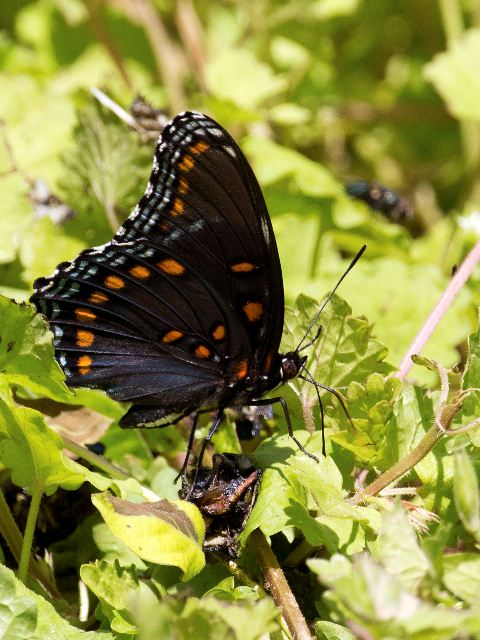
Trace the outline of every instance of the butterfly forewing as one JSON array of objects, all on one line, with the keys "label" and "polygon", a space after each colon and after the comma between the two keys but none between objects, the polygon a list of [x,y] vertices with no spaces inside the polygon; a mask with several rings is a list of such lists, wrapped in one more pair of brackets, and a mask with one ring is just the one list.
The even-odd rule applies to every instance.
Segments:
[{"label": "butterfly forewing", "polygon": [[155,154],[154,166],[146,193],[116,236],[119,241],[144,236],[167,247],[178,248],[179,253],[189,256],[192,266],[196,266],[224,299],[228,300],[237,311],[250,337],[252,357],[250,365],[253,371],[260,371],[267,353],[277,353],[283,326],[283,289],[280,264],[275,240],[265,203],[257,181],[243,154],[231,136],[213,120],[201,114],[187,113],[177,117],[165,128]]},{"label": "butterfly forewing", "polygon": [[102,388],[114,398],[135,403],[123,424],[167,424],[205,405],[226,403],[232,399],[232,385],[268,372],[271,356],[277,353],[283,324],[283,290],[279,259],[271,225],[260,188],[244,156],[229,134],[210,118],[201,114],[185,113],[176,117],[165,129],[157,145],[151,177],[143,198],[109,244],[82,252],[73,262],[60,265],[52,277],[36,280],[32,302],[50,319],[55,336],[56,355],[71,385]]}]

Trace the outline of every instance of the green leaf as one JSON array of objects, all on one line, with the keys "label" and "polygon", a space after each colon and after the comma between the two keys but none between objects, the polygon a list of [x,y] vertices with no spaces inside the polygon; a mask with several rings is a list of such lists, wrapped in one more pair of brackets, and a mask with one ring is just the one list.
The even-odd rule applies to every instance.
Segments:
[{"label": "green leaf", "polygon": [[[335,294],[323,311],[320,322],[321,326],[321,333],[311,349],[307,365],[314,378],[329,386],[342,387],[353,381],[360,382],[364,380],[374,371],[381,373],[389,373],[395,369],[384,361],[388,349],[371,336],[372,328],[366,319],[352,316],[352,311],[348,303]],[[284,340],[285,348],[293,349],[297,346],[319,307],[319,303],[308,297],[301,295],[297,298],[294,311],[286,314],[287,331]],[[311,385],[304,384],[302,388],[310,391],[309,395],[313,396]]]},{"label": "green leaf", "polygon": [[[391,415],[393,400],[399,386],[395,381],[384,382],[382,375],[391,372],[394,368],[383,360],[387,353],[387,348],[372,337],[372,328],[364,318],[353,317],[349,305],[335,294],[321,314],[321,333],[311,348],[306,365],[312,377],[323,385],[343,390],[346,385],[354,403],[352,416],[356,427],[353,431],[345,413],[332,393],[320,389],[325,410],[327,425],[333,425],[334,431],[333,440],[355,452],[363,460],[377,459],[381,456],[386,422]],[[295,309],[286,312],[286,329],[281,347],[286,351],[293,350],[298,346],[320,305],[310,298],[301,295],[297,298]],[[317,407],[317,414],[319,418],[317,396],[313,384],[296,378],[290,384],[300,398],[307,425],[311,418],[312,408]],[[310,334],[317,330],[318,325]]]},{"label": "green leaf", "polygon": [[133,207],[143,191],[151,161],[151,152],[142,152],[139,148],[138,139],[110,114],[105,114],[99,107],[91,106],[77,113],[78,121],[74,131],[74,146],[65,156],[65,171],[62,181],[63,188],[69,193],[69,204],[82,214],[82,218],[68,223],[65,227],[73,233],[85,233],[79,226],[89,224],[89,234],[94,242],[103,242]]},{"label": "green leaf", "polygon": [[[0,234],[0,263],[7,263],[14,260],[19,246],[23,236],[29,229],[32,219],[33,212],[31,203],[25,195],[26,186],[24,180],[18,175],[2,176],[2,188],[0,192],[0,205],[2,213],[2,234]],[[7,163],[1,162],[2,166]]]},{"label": "green leaf", "polygon": [[278,630],[278,612],[272,600],[268,597],[258,601],[242,600],[231,603],[208,596],[200,599],[190,597],[186,601],[169,599],[158,603],[144,595],[142,599],[138,598],[134,603],[140,640],[150,640],[154,638],[175,638],[179,640],[190,640],[194,638],[204,638],[210,640],[260,640],[270,633]]},{"label": "green leaf", "polygon": [[118,562],[120,566],[125,567],[134,566],[140,571],[145,571],[147,566],[129,547],[118,538],[113,535],[111,531],[105,523],[100,523],[93,527],[92,533],[95,544],[102,553],[102,558],[110,564]]},{"label": "green leaf", "polygon": [[[348,411],[353,421],[354,429],[352,429],[350,422],[346,422],[346,430],[331,434],[331,440],[352,451],[358,460],[373,465],[379,462],[383,457],[386,444],[387,425],[392,416],[394,400],[400,391],[402,384],[398,378],[385,378],[378,373],[374,373],[367,377],[364,384],[357,382],[350,382],[345,395]],[[340,415],[338,407],[336,413],[338,421],[345,424],[344,416]]]},{"label": "green leaf", "polygon": [[328,169],[319,164],[312,161],[296,151],[282,146],[268,139],[248,137],[242,146],[252,163],[257,177],[261,184],[266,186],[287,178],[291,178],[296,186],[303,194],[319,198],[328,198],[337,196],[343,193],[343,188],[335,179]]},{"label": "green leaf", "polygon": [[[285,461],[294,451],[296,446],[288,436],[276,436],[270,440],[264,441],[257,449],[253,457],[254,463],[264,468],[259,494],[246,526],[240,537],[240,541],[245,541],[250,533],[257,528],[261,528],[264,534],[268,536],[283,530],[285,527],[292,526],[291,516],[287,512],[289,506],[298,504],[307,507],[307,494],[297,477],[286,464],[282,464],[279,460]],[[306,432],[296,431],[296,436],[303,445],[314,451],[316,450],[309,441],[310,434]]]},{"label": "green leaf", "polygon": [[[403,260],[388,258],[380,258],[371,260],[362,259],[341,285],[341,292],[356,313],[360,312],[375,323],[374,333],[379,342],[388,345],[390,362],[398,366],[407,348],[434,307],[448,282],[448,277],[435,265],[407,263]],[[421,354],[438,361],[445,367],[453,366],[459,360],[456,346],[468,337],[472,329],[470,314],[472,295],[464,286],[442,319],[441,328],[432,335]],[[436,380],[435,376],[415,366],[413,372],[419,384]],[[365,295],[365,282],[375,295]]]},{"label": "green leaf", "polygon": [[149,588],[139,581],[134,567],[121,567],[117,561],[111,563],[104,561],[96,561],[94,565],[90,564],[81,566],[80,577],[99,600],[102,613],[109,622],[112,630],[117,633],[128,634],[136,634],[137,631],[130,608],[131,601],[137,591]]},{"label": "green leaf", "polygon": [[315,631],[317,640],[355,640],[354,634],[348,629],[332,622],[326,621],[315,621]]},{"label": "green leaf", "polygon": [[328,20],[338,16],[343,16],[351,14],[355,12],[359,4],[359,0],[315,0],[310,8],[310,10],[315,18],[323,20]]},{"label": "green leaf", "polygon": [[48,325],[41,315],[36,313],[29,304],[17,304],[0,295],[0,368],[10,383],[24,386],[34,392],[43,395],[62,401],[72,395],[63,383],[64,375],[54,358],[54,351],[52,343],[52,333],[48,330]]},{"label": "green leaf", "polygon": [[378,513],[373,509],[351,506],[344,501],[342,490],[342,477],[332,458],[322,456],[320,452],[321,442],[321,434],[316,434],[307,442],[305,432],[296,431],[296,435],[308,450],[317,454],[319,458],[318,464],[297,450],[283,462],[278,461],[278,457],[288,455],[289,448],[297,446],[286,436],[276,437],[264,442],[257,450],[254,457],[256,464],[268,465],[263,474],[259,493],[256,502],[240,540],[243,543],[254,529],[259,528],[269,537],[289,527],[294,527],[302,532],[309,544],[315,547],[325,546],[331,554],[340,549],[348,554],[357,553],[365,548],[366,536],[379,527],[380,521]]},{"label": "green leaf", "polygon": [[442,565],[442,580],[446,587],[457,597],[472,606],[478,605],[478,595],[480,587],[480,558],[478,554],[472,553],[456,553],[443,556]]},{"label": "green leaf", "polygon": [[250,52],[245,49],[238,48],[234,50],[225,50],[211,59],[205,70],[205,80],[212,94],[220,98],[231,102],[244,108],[254,108],[286,88],[286,82],[283,78],[276,76],[266,64],[257,60]]},{"label": "green leaf", "polygon": [[477,62],[480,57],[480,28],[469,30],[455,40],[448,51],[436,55],[431,62],[426,65],[424,69],[425,76],[435,87],[447,104],[452,115],[463,120],[480,120],[480,81]]},{"label": "green leaf", "polygon": [[63,442],[59,436],[47,426],[42,415],[34,410],[14,406],[7,392],[0,389],[0,462],[11,470],[12,480],[17,486],[27,487],[31,490],[39,486],[51,493],[59,485],[67,489],[77,488],[84,480],[83,475],[71,470],[70,461],[62,454]]},{"label": "green leaf", "polygon": [[190,502],[161,500],[154,503],[133,503],[113,497],[107,493],[94,495],[92,499],[113,534],[123,542],[142,559],[159,564],[175,565],[184,572],[183,580],[187,580],[199,572],[205,564],[202,546],[205,533],[205,526],[199,510]]},{"label": "green leaf", "polygon": [[[86,248],[85,242],[69,236],[64,233],[59,226],[54,224],[50,218],[44,217],[31,224],[29,233],[25,235],[20,246],[19,256],[24,267],[22,275],[23,280],[30,285],[38,276],[50,276],[60,262],[74,259],[80,251]],[[49,247],[49,251],[45,251],[45,247]]]},{"label": "green leaf", "polygon": [[0,565],[0,635],[3,640],[23,640],[27,638],[31,640],[62,640],[114,640],[113,636],[105,631],[86,632],[76,628],[68,623],[63,616],[59,615],[53,606],[40,596],[23,585],[7,567]]},{"label": "green leaf", "polygon": [[377,540],[371,545],[373,557],[383,564],[389,573],[397,577],[402,584],[411,592],[417,592],[422,580],[427,576],[431,569],[430,564],[427,557],[420,547],[417,534],[411,525],[403,508],[397,505],[394,511],[382,513],[382,523]]},{"label": "green leaf", "polygon": [[339,622],[354,621],[367,631],[370,637],[376,640],[387,638],[407,638],[415,640],[449,640],[457,634],[458,629],[471,630],[480,628],[480,619],[476,611],[462,611],[444,606],[442,608],[421,600],[407,591],[396,577],[387,572],[382,566],[374,562],[367,556],[360,556],[352,565],[342,556],[335,555],[329,560],[311,559],[306,562],[311,570],[319,576],[321,581],[329,587],[328,603],[336,612],[341,614]]},{"label": "green leaf", "polygon": [[[393,411],[393,419],[388,426],[382,468],[387,468],[408,454],[411,450],[417,446],[433,422],[433,405],[431,396],[422,389],[409,384],[405,382],[401,394],[396,400]],[[414,468],[415,472],[423,483],[438,489],[453,478],[453,458],[445,456],[444,443],[440,441]]]}]

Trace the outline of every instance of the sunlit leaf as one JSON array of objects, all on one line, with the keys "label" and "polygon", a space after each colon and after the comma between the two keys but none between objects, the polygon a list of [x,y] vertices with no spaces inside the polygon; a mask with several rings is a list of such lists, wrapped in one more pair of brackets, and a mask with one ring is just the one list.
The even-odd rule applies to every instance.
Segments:
[{"label": "sunlit leaf", "polygon": [[122,541],[141,558],[150,562],[177,566],[183,571],[185,580],[199,572],[205,563],[202,547],[205,530],[205,525],[198,509],[191,503],[180,501],[170,502],[166,500],[161,500],[155,503],[132,503],[106,494],[94,495],[93,500],[113,534]]}]

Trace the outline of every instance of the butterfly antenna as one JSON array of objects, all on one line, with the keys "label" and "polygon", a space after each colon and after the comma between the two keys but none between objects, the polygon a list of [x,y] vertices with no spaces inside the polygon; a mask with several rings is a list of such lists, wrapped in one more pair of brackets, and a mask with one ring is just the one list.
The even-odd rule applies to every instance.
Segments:
[{"label": "butterfly antenna", "polygon": [[[329,294],[319,309],[310,323],[304,335],[295,351],[298,352],[311,345],[314,340],[310,342],[302,348],[302,345],[318,319],[321,313],[347,275],[358,261],[368,246],[364,244],[362,247],[353,259],[333,289]],[[320,332],[318,332],[314,339],[316,339]]]},{"label": "butterfly antenna", "polygon": [[[300,374],[298,377],[313,385],[317,391],[317,395],[320,401],[319,393],[319,389],[322,389],[330,393],[336,397],[344,413],[352,428],[355,429],[352,417],[348,411],[345,401],[341,394],[335,389],[326,385],[317,382],[308,369],[303,365],[302,370],[306,373],[306,377]],[[321,405],[322,425],[322,438],[324,438],[323,429],[323,408]]]}]

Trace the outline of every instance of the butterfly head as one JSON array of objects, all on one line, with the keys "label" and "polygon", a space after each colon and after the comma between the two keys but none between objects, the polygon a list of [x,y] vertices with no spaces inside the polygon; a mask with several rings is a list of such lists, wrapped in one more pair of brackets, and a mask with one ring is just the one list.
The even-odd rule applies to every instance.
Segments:
[{"label": "butterfly head", "polygon": [[298,351],[292,351],[288,352],[282,356],[280,366],[280,371],[281,377],[283,381],[287,381],[295,378],[303,367],[307,359],[307,356],[301,356]]}]

